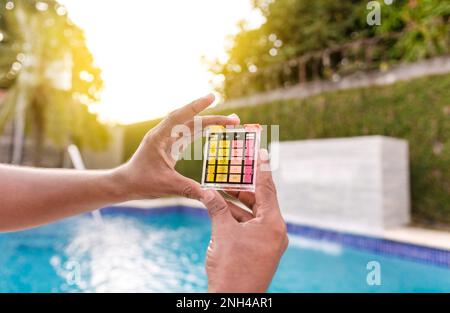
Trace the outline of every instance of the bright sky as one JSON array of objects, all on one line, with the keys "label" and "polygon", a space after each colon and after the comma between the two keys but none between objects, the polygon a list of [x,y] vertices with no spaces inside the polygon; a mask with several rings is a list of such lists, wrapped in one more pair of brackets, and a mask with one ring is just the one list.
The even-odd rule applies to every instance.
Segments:
[{"label": "bright sky", "polygon": [[257,11],[252,10],[249,0],[162,0],[158,1],[140,0],[60,0],[67,8],[71,19],[85,31],[89,45],[98,65],[102,68],[105,87],[98,110],[103,120],[125,123],[130,123],[163,116],[169,111],[211,91],[209,83],[211,75],[201,61],[202,56],[212,59],[216,57],[225,58],[226,36],[236,32],[236,23],[242,19],[247,19],[252,27],[261,23],[262,19]]}]

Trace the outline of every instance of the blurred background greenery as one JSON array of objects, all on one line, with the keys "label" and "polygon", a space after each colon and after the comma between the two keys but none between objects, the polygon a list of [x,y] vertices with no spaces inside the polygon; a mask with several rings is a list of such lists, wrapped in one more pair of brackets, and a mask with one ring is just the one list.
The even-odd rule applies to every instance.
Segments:
[{"label": "blurred background greenery", "polygon": [[[316,75],[322,78],[330,78],[330,73],[320,64],[316,64],[322,53],[337,47],[327,55],[332,70],[337,73],[349,71],[354,67],[365,70],[387,66],[403,61],[412,61],[444,54],[450,52],[450,2],[437,0],[396,0],[390,5],[385,5],[381,0],[381,25],[376,27],[371,26],[366,22],[368,1],[362,0],[341,1],[319,0],[312,1],[302,0],[252,0],[255,7],[265,18],[265,22],[258,28],[249,29],[244,21],[240,25],[240,31],[232,37],[227,51],[228,59],[224,62],[217,59],[210,64],[210,70],[221,78],[215,88],[227,99],[237,97],[279,87],[285,87],[299,82],[297,57],[309,55],[305,62],[307,80],[314,77],[312,67],[319,65]],[[365,50],[360,45],[370,38],[380,39]],[[371,64],[357,57],[361,53],[371,52]],[[350,42],[355,42],[355,46],[349,49],[344,46]],[[343,62],[347,62],[338,71],[337,67]]]},{"label": "blurred background greenery", "polygon": [[[450,74],[417,79],[388,86],[357,89],[327,93],[301,100],[282,101],[254,107],[247,107],[222,110],[217,109],[209,113],[226,114],[235,113],[239,115],[242,123],[259,123],[265,125],[280,124],[280,141],[320,138],[344,137],[374,135],[383,135],[406,139],[409,143],[411,182],[412,210],[414,221],[425,225],[450,224]],[[125,126],[125,157],[131,156],[145,133],[159,122],[158,120]],[[177,169],[185,175],[200,181],[202,169],[202,161],[181,160],[177,165]]]},{"label": "blurred background greenery", "polygon": [[7,94],[0,107],[0,133],[9,122],[13,122],[15,139],[15,155],[11,157],[13,163],[21,163],[24,136],[28,135],[32,139],[34,148],[34,165],[41,165],[42,153],[45,138],[60,146],[66,146],[70,143],[75,143],[81,147],[87,146],[96,149],[105,148],[109,138],[108,131],[89,110],[89,106],[97,102],[103,85],[100,70],[95,64],[92,55],[86,46],[83,31],[68,19],[66,9],[54,1],[12,1],[0,0],[0,89],[6,90]]},{"label": "blurred background greenery", "polygon": [[[355,0],[351,1],[253,0],[254,6],[263,13],[266,21],[257,29],[248,29],[244,21],[240,25],[240,31],[232,37],[227,51],[228,59],[224,62],[217,60],[209,64],[210,70],[221,78],[215,88],[226,100],[299,84],[298,63],[289,62],[312,52],[322,52],[334,47],[345,47],[332,56],[331,63],[336,65],[332,72],[342,75],[356,71],[385,70],[400,63],[411,62],[448,54],[450,50],[450,2],[435,0],[414,1],[410,0],[396,1],[390,6],[382,5],[382,24],[378,27],[369,26],[366,22],[368,1]],[[450,224],[450,75],[441,75],[402,82],[383,87],[373,87],[327,93],[300,100],[279,101],[267,104],[229,109],[216,109],[211,113],[224,114],[237,113],[241,118],[242,123],[280,124],[280,141],[370,135],[385,135],[408,140],[410,149],[412,210],[414,222],[430,225]],[[126,126],[124,153],[125,159],[133,153],[144,133],[155,125],[159,120]],[[372,38],[382,38],[371,46],[371,64],[352,55],[341,53],[349,42],[359,42]],[[199,181],[201,173],[201,161],[180,161],[177,166],[180,172]],[[319,79],[331,78],[324,67],[318,73]],[[314,80],[312,70],[306,70],[306,81]],[[313,57],[305,62],[314,62]],[[344,68],[342,60],[347,61]]]},{"label": "blurred background greenery", "polygon": [[[303,84],[313,81],[336,81],[353,73],[382,72],[401,64],[410,63],[441,56],[448,56],[450,51],[450,1],[434,0],[395,0],[390,6],[381,1],[381,26],[369,26],[366,20],[368,12],[366,0],[335,1],[330,0],[252,0],[252,4],[262,17],[263,22],[255,28],[244,20],[239,23],[237,32],[230,37],[225,48],[227,57],[205,61],[209,71],[214,75],[213,86],[225,101],[225,105],[212,109],[209,113],[225,114],[238,113],[243,123],[280,124],[280,140],[292,140],[369,135],[385,135],[409,140],[410,151],[413,219],[427,225],[450,224],[450,74],[419,78],[390,85],[329,92],[303,99],[280,101],[231,109],[226,106],[227,102],[265,92]],[[69,19],[66,9],[55,1],[20,0],[14,1],[0,0],[0,88],[6,95],[0,102],[0,132],[8,125],[13,125],[13,143],[17,151],[21,149],[20,137],[31,139],[33,143],[35,164],[40,165],[43,141],[49,140],[56,146],[64,148],[70,143],[95,149],[105,148],[110,138],[107,126],[99,121],[91,108],[98,103],[103,84],[101,72],[87,46],[83,31]],[[123,162],[130,157],[146,132],[157,124],[160,119],[123,126]],[[199,180],[201,173],[201,161],[181,161],[176,167],[185,175]]]}]

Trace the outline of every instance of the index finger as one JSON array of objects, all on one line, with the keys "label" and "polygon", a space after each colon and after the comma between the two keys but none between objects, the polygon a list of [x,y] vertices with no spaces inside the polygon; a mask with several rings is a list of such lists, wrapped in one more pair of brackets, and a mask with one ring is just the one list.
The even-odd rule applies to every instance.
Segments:
[{"label": "index finger", "polygon": [[190,103],[190,104],[184,106],[170,113],[167,119],[170,125],[183,124],[187,122],[202,111],[204,110],[214,102],[215,96],[211,93]]}]

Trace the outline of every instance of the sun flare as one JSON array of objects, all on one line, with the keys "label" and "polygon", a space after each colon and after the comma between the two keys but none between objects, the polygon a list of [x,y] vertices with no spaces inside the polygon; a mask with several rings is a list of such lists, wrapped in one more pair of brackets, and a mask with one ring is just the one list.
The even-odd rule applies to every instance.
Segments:
[{"label": "sun flare", "polygon": [[91,1],[69,0],[59,0],[67,7],[69,15],[76,24],[85,30],[88,45],[102,71],[105,84],[101,102],[95,109],[103,120],[111,122],[130,123],[158,117],[183,104],[210,91],[211,87],[210,83],[211,75],[201,60],[203,56],[209,59],[218,57],[225,58],[226,37],[237,31],[236,23],[244,18],[256,26],[262,19],[258,12],[253,10],[249,1],[235,0],[196,0],[192,1],[174,0],[161,1],[131,0],[124,2],[95,0]]}]

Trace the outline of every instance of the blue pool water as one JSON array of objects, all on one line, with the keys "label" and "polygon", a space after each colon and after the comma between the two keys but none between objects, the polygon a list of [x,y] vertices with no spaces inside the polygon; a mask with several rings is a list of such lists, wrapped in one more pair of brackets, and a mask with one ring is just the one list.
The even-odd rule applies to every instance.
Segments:
[{"label": "blue pool water", "polygon": [[[135,292],[171,292],[182,291],[189,292],[206,291],[207,286],[204,262],[210,231],[208,218],[191,214],[168,213],[156,216],[135,216],[115,214],[104,216],[104,225],[98,225],[88,216],[77,217],[54,224],[27,231],[0,235],[0,292],[108,292],[112,291]],[[270,288],[271,292],[450,292],[450,269],[370,253],[344,247],[338,244],[312,240],[296,236],[290,236],[290,245],[283,258]],[[381,267],[381,286],[368,286],[366,279],[368,272],[366,266],[369,261],[378,261]]]}]

